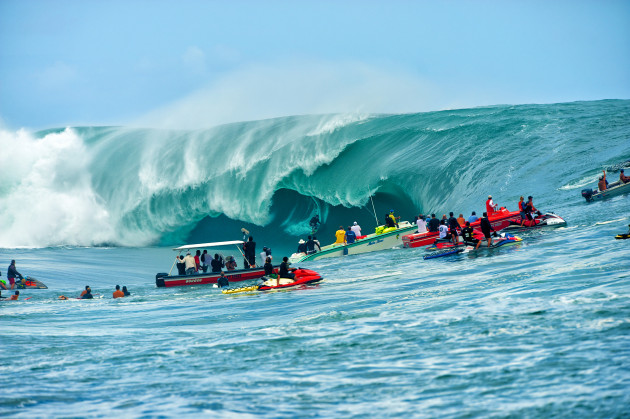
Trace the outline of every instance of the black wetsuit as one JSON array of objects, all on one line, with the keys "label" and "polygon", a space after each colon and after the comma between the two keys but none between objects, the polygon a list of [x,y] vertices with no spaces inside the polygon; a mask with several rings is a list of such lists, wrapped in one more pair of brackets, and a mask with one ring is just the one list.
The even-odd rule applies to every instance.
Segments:
[{"label": "black wetsuit", "polygon": [[217,273],[215,272],[220,272],[224,265],[223,261],[220,259],[213,259],[211,262],[212,272]]},{"label": "black wetsuit", "polygon": [[268,276],[273,274],[273,266],[271,263],[267,262],[266,262],[264,266],[265,271],[265,275]]},{"label": "black wetsuit", "polygon": [[220,288],[229,286],[229,282],[227,278],[224,276],[222,276],[218,278],[218,282],[217,283]]},{"label": "black wetsuit", "polygon": [[309,239],[306,243],[307,253],[310,254],[315,252],[315,247],[316,245],[319,249],[319,251],[321,251],[321,247],[315,241],[311,239]]},{"label": "black wetsuit", "polygon": [[439,226],[440,224],[438,219],[436,218],[431,218],[428,223],[428,231],[431,232],[438,232],[439,230]]},{"label": "black wetsuit", "polygon": [[396,227],[396,225],[393,219],[389,216],[387,216],[386,219],[386,224],[388,228],[391,227]]},{"label": "black wetsuit", "polygon": [[181,262],[177,262],[176,264],[177,266],[179,276],[180,275],[186,275],[185,268],[185,263],[180,259]]},{"label": "black wetsuit", "polygon": [[450,232],[453,236],[457,236],[457,230],[460,226],[455,217],[451,217],[448,219],[448,223],[450,231]]},{"label": "black wetsuit", "polygon": [[282,278],[287,278],[294,279],[295,275],[289,271],[287,262],[282,262],[280,266],[279,273],[279,277]]},{"label": "black wetsuit", "polygon": [[250,267],[251,266],[255,266],[255,249],[256,243],[253,241],[249,241],[244,244],[244,248],[245,258],[244,260],[246,269]]},{"label": "black wetsuit", "polygon": [[307,244],[305,243],[301,243],[298,245],[297,252],[298,253],[306,253],[307,251]]},{"label": "black wetsuit", "polygon": [[88,292],[82,296],[81,299],[93,299],[92,293]]},{"label": "black wetsuit", "polygon": [[494,230],[491,225],[488,218],[486,217],[482,217],[480,223],[480,227],[486,238],[490,238],[490,232]]}]

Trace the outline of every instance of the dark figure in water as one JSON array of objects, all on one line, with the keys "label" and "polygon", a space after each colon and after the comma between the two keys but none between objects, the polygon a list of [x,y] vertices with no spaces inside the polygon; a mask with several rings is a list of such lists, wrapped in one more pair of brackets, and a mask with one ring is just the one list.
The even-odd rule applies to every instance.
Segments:
[{"label": "dark figure in water", "polygon": [[220,276],[217,281],[218,287],[220,288],[227,287],[229,286],[229,282],[227,278],[225,276],[223,271],[221,271]]},{"label": "dark figure in water", "polygon": [[249,269],[250,267],[254,268],[256,266],[255,259],[255,250],[256,244],[253,240],[253,236],[250,236],[248,242],[244,243],[243,248],[245,257],[244,260],[244,265],[245,269]]},{"label": "dark figure in water", "polygon": [[318,229],[320,222],[319,217],[317,214],[313,217],[312,217],[309,224],[312,230],[315,231]]},{"label": "dark figure in water", "polygon": [[87,286],[85,291],[80,298],[83,299],[93,299],[93,296],[91,292],[91,288]]},{"label": "dark figure in water", "polygon": [[125,285],[124,287],[123,285],[122,290],[123,294],[124,292],[124,296],[130,296],[130,293]]}]

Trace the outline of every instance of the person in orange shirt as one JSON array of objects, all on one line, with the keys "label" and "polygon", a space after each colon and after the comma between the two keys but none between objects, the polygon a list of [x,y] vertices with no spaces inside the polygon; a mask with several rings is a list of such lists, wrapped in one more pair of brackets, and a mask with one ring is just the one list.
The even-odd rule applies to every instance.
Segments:
[{"label": "person in orange shirt", "polygon": [[464,219],[463,214],[459,214],[459,218],[458,216],[457,220],[458,223],[462,228],[465,227],[466,220]]},{"label": "person in orange shirt", "polygon": [[120,290],[120,286],[118,285],[116,285],[115,290],[113,293],[113,297],[114,299],[123,297],[125,296],[123,291]]},{"label": "person in orange shirt", "polygon": [[14,294],[15,295],[13,295],[8,299],[11,300],[18,300],[19,296],[19,291],[16,290]]}]

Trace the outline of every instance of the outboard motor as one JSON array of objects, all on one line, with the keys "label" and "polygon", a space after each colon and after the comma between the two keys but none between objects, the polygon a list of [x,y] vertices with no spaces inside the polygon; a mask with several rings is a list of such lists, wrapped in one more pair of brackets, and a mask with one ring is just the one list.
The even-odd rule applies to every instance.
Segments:
[{"label": "outboard motor", "polygon": [[156,286],[159,287],[165,287],[164,278],[164,277],[168,276],[168,273],[159,273],[157,274],[156,275]]},{"label": "outboard motor", "polygon": [[582,195],[586,200],[587,202],[592,200],[592,196],[594,192],[592,189],[583,189],[581,193],[582,193]]}]

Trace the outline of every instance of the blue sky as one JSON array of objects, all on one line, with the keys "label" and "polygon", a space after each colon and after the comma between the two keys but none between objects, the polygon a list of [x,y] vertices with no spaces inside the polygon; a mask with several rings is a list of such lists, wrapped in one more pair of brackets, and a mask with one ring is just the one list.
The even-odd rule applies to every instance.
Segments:
[{"label": "blue sky", "polygon": [[0,0],[0,124],[10,128],[43,128],[76,125],[134,125],[197,128],[220,123],[296,114],[334,112],[414,112],[498,104],[546,103],[585,100],[630,98],[630,2],[626,1],[278,1]]}]

